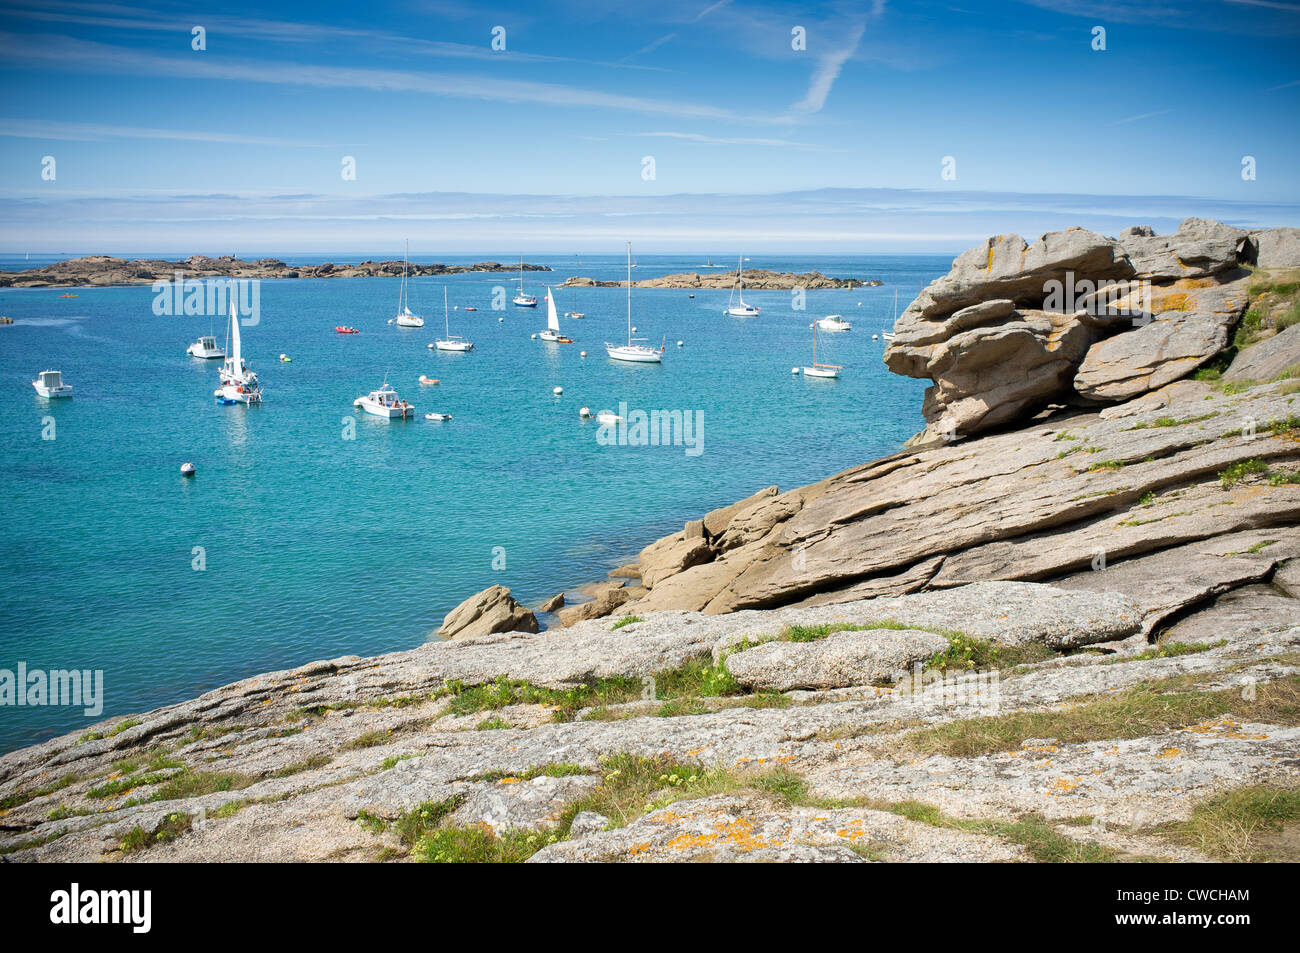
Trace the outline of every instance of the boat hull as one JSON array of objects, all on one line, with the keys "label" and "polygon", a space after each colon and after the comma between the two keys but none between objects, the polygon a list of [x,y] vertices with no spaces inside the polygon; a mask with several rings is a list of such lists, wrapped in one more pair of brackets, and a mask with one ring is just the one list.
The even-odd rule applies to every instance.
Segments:
[{"label": "boat hull", "polygon": [[635,363],[661,363],[663,357],[659,352],[649,348],[621,346],[613,346],[606,344],[607,355],[614,360]]},{"label": "boat hull", "polygon": [[440,351],[465,353],[473,350],[473,344],[469,342],[451,341],[435,341],[434,348]]},{"label": "boat hull", "polygon": [[33,385],[38,395],[46,399],[69,398],[73,396],[73,388],[69,385],[64,385],[58,388],[50,388],[34,382]]},{"label": "boat hull", "polygon": [[840,375],[838,370],[834,369],[829,369],[809,367],[803,367],[803,374],[805,377],[819,379],[838,379]]}]

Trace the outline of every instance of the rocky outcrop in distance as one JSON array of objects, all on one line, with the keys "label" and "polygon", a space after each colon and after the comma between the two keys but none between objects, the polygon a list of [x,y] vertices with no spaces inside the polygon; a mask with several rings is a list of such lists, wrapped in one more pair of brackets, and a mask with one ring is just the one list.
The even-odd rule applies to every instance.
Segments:
[{"label": "rocky outcrop in distance", "polygon": [[[128,260],[106,256],[93,256],[66,260],[38,268],[17,272],[0,272],[0,287],[19,288],[132,285],[174,280],[178,271],[188,279],[221,277],[243,279],[308,278],[401,277],[403,261],[366,261],[356,264],[289,265],[277,259],[243,260],[231,256],[213,257],[195,255],[183,260],[140,259]],[[483,262],[474,265],[408,264],[408,274],[417,277],[482,272],[518,272],[519,265]],[[523,265],[524,271],[550,271],[548,266],[528,263]]]},{"label": "rocky outcrop in distance", "polygon": [[[882,282],[878,280],[867,281],[829,277],[818,272],[806,273],[778,273],[761,269],[751,270],[744,271],[744,288],[751,290],[786,290],[800,288],[815,290],[881,286]],[[677,273],[655,278],[632,281],[633,287],[646,288],[699,290],[704,289],[730,289],[737,284],[738,272],[714,273]],[[565,280],[563,287],[626,287],[627,280],[601,281],[586,277],[573,276]]]},{"label": "rocky outcrop in distance", "polygon": [[948,274],[927,286],[898,319],[884,360],[893,372],[931,381],[922,409],[928,425],[922,440],[955,439],[1020,422],[1052,403],[1100,403],[1124,401],[1162,387],[1195,371],[1224,351],[1248,304],[1249,270],[1300,267],[1300,230],[1289,228],[1252,232],[1194,217],[1183,222],[1175,235],[1157,236],[1147,227],[1133,227],[1114,239],[1080,228],[1045,234],[1031,244],[1017,235],[996,236],[958,256]]}]

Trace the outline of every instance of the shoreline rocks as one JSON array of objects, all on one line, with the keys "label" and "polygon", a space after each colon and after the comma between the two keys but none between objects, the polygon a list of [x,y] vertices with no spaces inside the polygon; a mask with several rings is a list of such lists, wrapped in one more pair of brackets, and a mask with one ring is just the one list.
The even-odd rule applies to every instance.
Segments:
[{"label": "shoreline rocks", "polygon": [[534,613],[523,607],[512,597],[509,589],[496,584],[469,597],[448,613],[436,634],[446,640],[513,631],[536,632],[540,630]]},{"label": "shoreline rocks", "polygon": [[[800,288],[811,290],[870,287],[881,286],[881,280],[840,279],[824,275],[819,272],[803,273],[780,273],[759,269],[752,270],[746,269],[744,273],[744,286],[746,290],[786,290]],[[659,289],[714,289],[729,290],[737,283],[738,272],[729,271],[702,274],[693,272],[672,274],[656,278],[632,281],[633,287]],[[601,281],[586,277],[574,276],[567,279],[561,287],[627,287],[627,280]]]}]

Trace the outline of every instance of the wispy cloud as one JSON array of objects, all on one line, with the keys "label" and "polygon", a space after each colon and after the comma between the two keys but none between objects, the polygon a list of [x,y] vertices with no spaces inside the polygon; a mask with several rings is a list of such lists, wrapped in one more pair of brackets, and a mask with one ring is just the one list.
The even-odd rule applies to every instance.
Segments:
[{"label": "wispy cloud", "polygon": [[694,17],[694,22],[698,22],[711,13],[727,5],[731,0],[719,0],[704,8]]},{"label": "wispy cloud", "polygon": [[647,137],[668,138],[713,145],[731,145],[783,147],[811,151],[831,151],[819,145],[778,138],[744,137],[724,137],[693,133],[670,131],[652,131],[629,134],[638,137]]},{"label": "wispy cloud", "polygon": [[703,103],[632,96],[575,86],[479,75],[330,66],[278,61],[220,60],[209,57],[159,55],[108,44],[56,36],[37,36],[0,33],[0,57],[11,63],[36,63],[86,71],[197,79],[330,88],[347,88],[383,91],[403,91],[476,100],[603,108],[638,113],[771,123],[784,121],[780,117],[740,115],[732,110]]},{"label": "wispy cloud", "polygon": [[127,126],[46,120],[0,118],[0,136],[18,138],[76,141],[99,141],[116,138],[193,141],[286,147],[319,148],[327,147],[324,143],[269,137],[260,137],[229,133]]},{"label": "wispy cloud", "polygon": [[1173,111],[1170,109],[1156,111],[1139,114],[1123,118],[1110,123],[1110,125],[1118,125],[1130,123],[1168,114]]},{"label": "wispy cloud", "polygon": [[839,77],[846,62],[856,53],[865,32],[865,23],[858,23],[851,32],[847,44],[821,57],[811,79],[805,98],[791,107],[794,113],[817,113],[823,108],[835,82]]},{"label": "wispy cloud", "polygon": [[196,21],[213,35],[300,45],[337,43],[351,45],[363,42],[373,48],[401,51],[434,57],[522,63],[574,63],[617,68],[658,71],[663,68],[623,62],[594,61],[570,57],[510,50],[497,51],[484,44],[470,44],[428,39],[367,28],[346,27],[311,21],[305,22],[232,16],[216,13],[205,13],[187,18],[143,8],[118,6],[97,7],[78,3],[34,3],[29,0],[19,0],[7,11],[10,15],[50,23],[149,33],[188,33]]},{"label": "wispy cloud", "polygon": [[676,38],[677,34],[673,32],[660,37],[633,53],[623,59],[628,59],[645,55]]}]

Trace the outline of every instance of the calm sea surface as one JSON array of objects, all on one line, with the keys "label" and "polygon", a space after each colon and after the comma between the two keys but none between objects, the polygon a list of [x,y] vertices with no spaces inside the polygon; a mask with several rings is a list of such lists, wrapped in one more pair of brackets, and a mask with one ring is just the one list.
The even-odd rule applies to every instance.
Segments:
[{"label": "calm sea surface", "polygon": [[[151,709],[253,674],[347,654],[367,655],[412,647],[427,639],[451,607],[485,585],[503,583],[525,604],[596,579],[661,534],[771,483],[791,488],[892,451],[919,428],[923,383],[889,374],[872,335],[888,325],[896,288],[902,309],[924,283],[948,271],[950,256],[756,257],[746,266],[883,280],[883,287],[807,292],[807,311],[794,311],[790,292],[746,292],[763,313],[753,320],[724,317],[727,291],[635,290],[632,308],[639,335],[668,345],[662,366],[611,363],[601,344],[625,337],[625,291],[611,288],[556,291],[561,311],[585,311],[586,320],[560,319],[575,344],[553,346],[529,338],[545,325],[545,308],[492,310],[493,286],[510,287],[509,275],[475,274],[412,280],[412,303],[427,319],[422,331],[390,327],[399,291],[396,279],[274,280],[260,284],[260,323],[243,329],[244,355],[262,379],[262,407],[220,407],[213,399],[218,362],[189,359],[185,346],[212,329],[225,341],[222,318],[154,316],[151,288],[64,289],[0,290],[0,312],[16,321],[0,331],[0,669],[103,669],[106,718]],[[703,452],[693,457],[682,447],[602,446],[578,408],[617,409],[621,401],[631,409],[703,412]],[[0,752],[88,724],[79,707],[2,707]],[[545,283],[578,274],[609,280],[623,277],[623,257],[526,256],[556,270],[525,275],[526,289],[543,296]],[[807,381],[790,368],[811,362],[810,320],[837,311],[856,325],[851,333],[819,335],[819,360],[845,366],[841,381]],[[387,421],[353,410],[352,401],[386,379],[419,410],[415,421]],[[443,282],[453,305],[451,328],[476,343],[472,355],[436,353],[425,346],[442,332]],[[639,256],[635,279],[700,268],[703,256]],[[48,403],[29,384],[45,368],[61,369],[76,398]],[[44,264],[6,255],[3,270]],[[452,413],[450,423],[426,422],[427,410]],[[332,260],[352,263],[377,254],[339,253]],[[474,262],[483,256],[437,256],[429,261]],[[361,328],[359,336],[335,335],[338,323]],[[178,475],[183,461],[197,464],[196,479]],[[421,374],[442,380],[436,388],[417,385]]]}]

